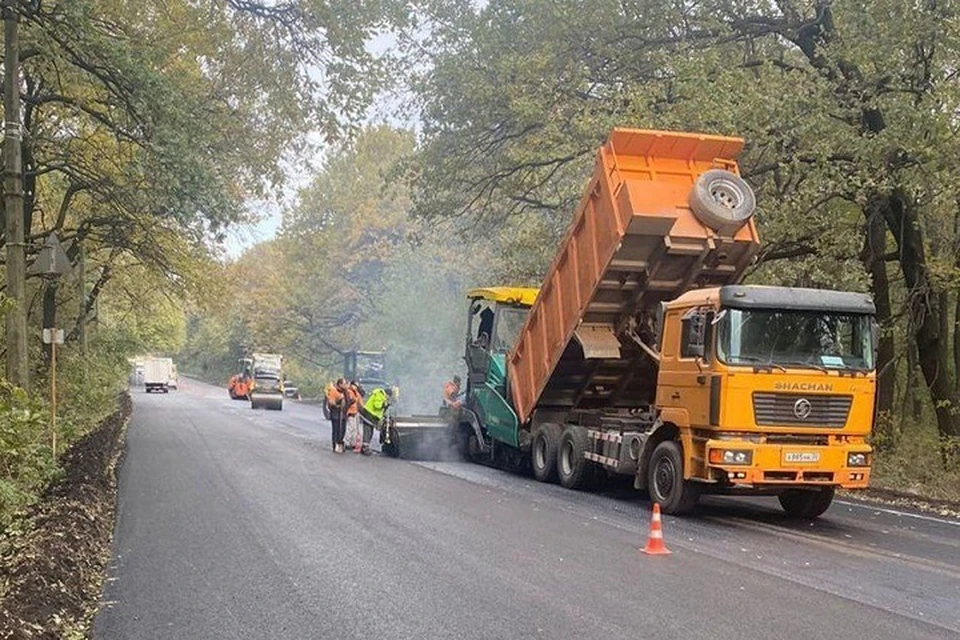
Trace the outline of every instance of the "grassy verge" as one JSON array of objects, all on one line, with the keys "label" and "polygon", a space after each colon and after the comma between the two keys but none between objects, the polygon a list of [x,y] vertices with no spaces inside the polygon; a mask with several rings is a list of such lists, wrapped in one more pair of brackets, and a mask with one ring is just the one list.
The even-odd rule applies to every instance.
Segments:
[{"label": "grassy verge", "polygon": [[[45,488],[63,477],[64,470],[54,457],[50,415],[48,372],[34,379],[34,394],[29,394],[0,379],[0,532],[6,529],[37,501]],[[58,411],[57,434],[58,450],[62,452],[100,425],[105,418],[116,410],[116,397],[125,384],[127,364],[121,353],[101,350],[96,358],[81,359],[78,354],[66,354],[58,369]]]},{"label": "grassy verge", "polygon": [[902,440],[891,450],[881,451],[876,455],[872,485],[878,489],[885,490],[935,501],[950,502],[960,505],[960,465],[956,464],[956,456],[951,454],[956,444],[951,442],[944,447],[933,434],[921,434]]},{"label": "grassy verge", "polygon": [[127,423],[131,412],[130,397],[124,393],[119,404],[113,402],[114,412],[69,448],[60,461],[61,476],[42,494],[39,500],[13,523],[0,538],[0,638],[78,638],[87,637],[109,561],[116,500],[116,468],[122,452]]}]

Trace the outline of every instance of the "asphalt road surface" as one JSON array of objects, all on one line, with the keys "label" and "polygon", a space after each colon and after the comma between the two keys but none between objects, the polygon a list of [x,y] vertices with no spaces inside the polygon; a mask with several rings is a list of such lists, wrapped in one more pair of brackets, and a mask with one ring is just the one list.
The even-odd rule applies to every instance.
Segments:
[{"label": "asphalt road surface", "polygon": [[960,631],[960,522],[841,501],[815,524],[786,519],[773,500],[709,499],[693,517],[664,519],[665,538],[674,555],[655,558],[638,553],[648,530],[649,502],[629,491],[599,495],[575,492],[484,467],[460,462],[420,462],[331,453],[328,428],[317,407],[289,402],[282,412],[252,411],[247,403],[230,401],[225,390],[186,380],[183,389],[165,396],[134,391],[135,410],[122,469],[113,561],[93,635],[97,639],[304,638],[349,639],[666,638],[956,638]]}]

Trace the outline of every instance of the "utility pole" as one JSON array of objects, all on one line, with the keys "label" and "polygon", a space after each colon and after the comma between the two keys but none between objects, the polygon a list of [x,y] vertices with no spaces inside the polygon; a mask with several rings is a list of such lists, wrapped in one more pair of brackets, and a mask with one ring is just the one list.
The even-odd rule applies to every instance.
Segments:
[{"label": "utility pole", "polygon": [[6,255],[6,295],[14,302],[6,317],[6,375],[9,382],[24,388],[29,387],[27,351],[24,222],[22,182],[19,48],[18,21],[18,0],[2,0],[2,11],[4,26],[4,114],[3,174]]},{"label": "utility pole", "polygon": [[88,373],[87,354],[87,316],[86,265],[85,266],[86,258],[83,242],[78,238],[79,248],[78,255],[79,259],[78,264],[79,295],[80,301],[79,334],[81,354],[81,359],[83,363],[83,381],[86,382]]}]

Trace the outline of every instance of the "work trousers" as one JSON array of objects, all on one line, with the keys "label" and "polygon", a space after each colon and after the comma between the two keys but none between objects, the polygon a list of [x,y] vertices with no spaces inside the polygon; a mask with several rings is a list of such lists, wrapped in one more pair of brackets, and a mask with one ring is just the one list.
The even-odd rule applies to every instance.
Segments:
[{"label": "work trousers", "polygon": [[349,448],[353,448],[361,438],[361,432],[359,424],[359,420],[356,414],[346,416],[344,443]]},{"label": "work trousers", "polygon": [[382,428],[381,424],[381,420],[366,410],[366,408],[361,406],[359,410],[359,415],[363,428],[363,432],[362,441],[364,445],[369,445],[370,441],[371,441],[374,428]]},{"label": "work trousers", "polygon": [[345,432],[345,417],[339,414],[335,413],[331,415],[332,435],[332,444],[334,447],[338,444],[343,444]]}]

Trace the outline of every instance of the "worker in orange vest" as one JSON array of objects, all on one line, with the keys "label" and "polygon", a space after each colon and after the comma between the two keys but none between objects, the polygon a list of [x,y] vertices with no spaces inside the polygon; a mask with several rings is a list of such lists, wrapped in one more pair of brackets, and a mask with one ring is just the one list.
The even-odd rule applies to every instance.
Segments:
[{"label": "worker in orange vest", "polygon": [[459,375],[455,375],[452,380],[445,383],[443,389],[443,402],[445,408],[458,409],[463,405],[460,399],[461,393],[461,379]]},{"label": "worker in orange vest", "polygon": [[355,381],[350,381],[346,391],[351,402],[347,410],[347,420],[345,430],[345,447],[352,448],[355,453],[360,453],[362,445],[362,435],[358,412],[359,408],[363,405],[364,391],[361,385]]},{"label": "worker in orange vest", "polygon": [[332,430],[332,445],[335,453],[344,453],[344,435],[348,411],[353,402],[344,378],[339,378],[334,385],[328,385],[326,392],[326,401],[329,411]]}]

